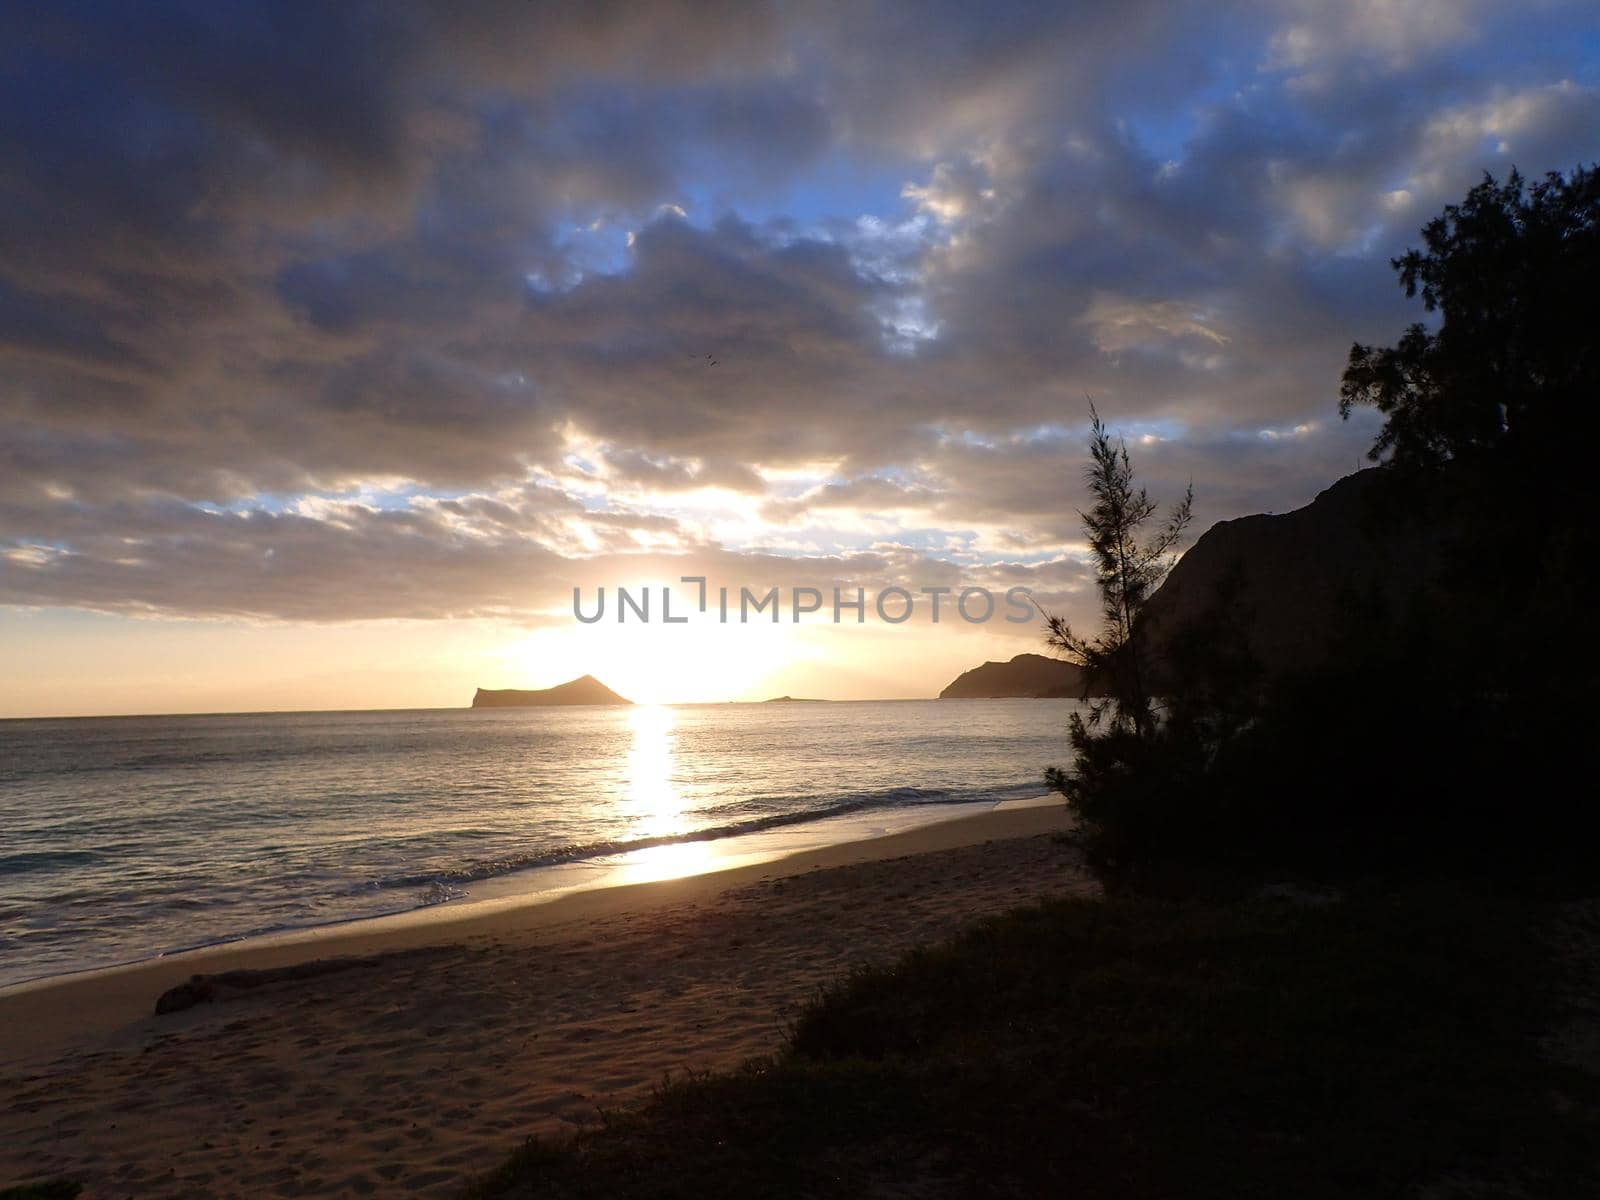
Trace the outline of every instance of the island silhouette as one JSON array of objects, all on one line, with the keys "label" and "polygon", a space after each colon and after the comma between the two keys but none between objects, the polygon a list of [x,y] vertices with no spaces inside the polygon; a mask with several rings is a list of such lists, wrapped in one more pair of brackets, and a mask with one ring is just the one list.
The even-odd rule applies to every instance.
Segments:
[{"label": "island silhouette", "polygon": [[586,675],[547,689],[530,690],[518,689],[477,689],[471,704],[472,708],[565,706],[588,705],[629,705],[632,701],[618,694],[590,675]]}]

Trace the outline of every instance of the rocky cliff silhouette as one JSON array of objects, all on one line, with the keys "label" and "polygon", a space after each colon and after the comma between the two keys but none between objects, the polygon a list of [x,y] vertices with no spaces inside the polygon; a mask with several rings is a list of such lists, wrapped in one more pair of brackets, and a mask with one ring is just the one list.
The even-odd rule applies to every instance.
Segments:
[{"label": "rocky cliff silhouette", "polygon": [[[1470,546],[1471,520],[1464,517],[1463,481],[1425,505],[1398,473],[1374,467],[1337,481],[1304,507],[1282,514],[1259,514],[1216,523],[1181,557],[1141,615],[1157,677],[1163,674],[1171,640],[1187,626],[1203,625],[1220,603],[1229,607],[1253,657],[1268,675],[1317,667],[1330,661],[1363,636],[1362,613],[1384,613],[1390,620],[1430,609],[1442,572],[1462,569],[1460,546]],[[1082,671],[1070,663],[1036,654],[1021,654],[1007,663],[990,662],[965,673],[941,692],[940,698],[987,698],[1084,695]],[[1467,575],[1495,570],[1494,564],[1469,562]]]},{"label": "rocky cliff silhouette", "polygon": [[1393,503],[1405,480],[1375,467],[1338,480],[1304,507],[1280,515],[1259,514],[1215,523],[1181,558],[1148,603],[1142,617],[1159,662],[1171,637],[1188,623],[1199,622],[1226,596],[1251,653],[1269,674],[1318,666],[1341,652],[1341,643],[1362,636],[1359,614],[1363,606],[1394,615],[1416,608],[1445,566],[1449,546],[1459,532],[1447,513],[1430,513],[1426,519],[1403,519],[1405,505]]},{"label": "rocky cliff silhouette", "polygon": [[965,672],[939,693],[940,699],[983,698],[1049,698],[1058,697],[1081,698],[1084,694],[1083,671],[1071,663],[1033,653],[1023,653],[1006,662],[991,661]]}]

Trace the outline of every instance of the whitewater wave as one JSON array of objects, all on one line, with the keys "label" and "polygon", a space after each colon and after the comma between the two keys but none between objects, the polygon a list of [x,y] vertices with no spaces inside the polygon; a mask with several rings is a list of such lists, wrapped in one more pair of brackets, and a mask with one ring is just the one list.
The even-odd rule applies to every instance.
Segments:
[{"label": "whitewater wave", "polygon": [[[1000,802],[1034,795],[1040,790],[1037,782],[974,790],[944,790],[907,787],[828,798],[799,809],[761,815],[672,834],[561,845],[474,861],[452,870],[397,874],[368,880],[360,890],[422,890],[428,904],[461,897],[464,885],[524,870],[605,858],[660,846],[718,840],[844,816],[914,807]],[[773,797],[773,804],[796,803],[800,797]]]}]

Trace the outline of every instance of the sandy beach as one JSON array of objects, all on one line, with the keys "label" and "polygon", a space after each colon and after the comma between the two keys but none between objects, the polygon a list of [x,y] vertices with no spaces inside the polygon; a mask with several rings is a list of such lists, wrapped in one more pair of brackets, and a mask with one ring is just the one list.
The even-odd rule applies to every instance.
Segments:
[{"label": "sandy beach", "polygon": [[[991,812],[710,874],[571,894],[546,903],[485,905],[426,920],[362,922],[310,937],[240,944],[0,992],[0,1186],[51,1175],[78,1179],[89,1197],[455,1195],[469,1177],[493,1166],[529,1133],[552,1134],[596,1121],[599,1109],[640,1098],[664,1073],[727,1067],[778,1047],[787,1011],[853,964],[887,962],[914,944],[945,936],[970,920],[1041,896],[1092,891],[1070,849],[1051,836],[1066,823],[1063,809],[1053,806]],[[157,996],[195,973],[269,968],[340,956],[361,956],[360,966],[242,992],[171,1015],[153,1016]]]}]

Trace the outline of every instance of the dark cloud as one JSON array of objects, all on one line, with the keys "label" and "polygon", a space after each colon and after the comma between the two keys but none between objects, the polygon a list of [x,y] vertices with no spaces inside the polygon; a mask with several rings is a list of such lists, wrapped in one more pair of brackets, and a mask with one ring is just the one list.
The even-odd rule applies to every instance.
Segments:
[{"label": "dark cloud", "polygon": [[1600,24],[1591,5],[1377,0],[1346,6],[1252,0],[1174,15],[1172,5],[723,5],[643,3],[12,5],[0,22],[0,603],[306,619],[528,613],[614,556],[669,554],[829,574],[839,553],[875,577],[1038,577],[1065,603],[1083,582],[1073,549],[1086,396],[1129,436],[1158,495],[1195,481],[1203,520],[1297,505],[1354,465],[1372,430],[1334,418],[1336,378],[1350,341],[1392,338],[1412,316],[1386,262],[1484,170],[1561,168],[1597,156]]}]

